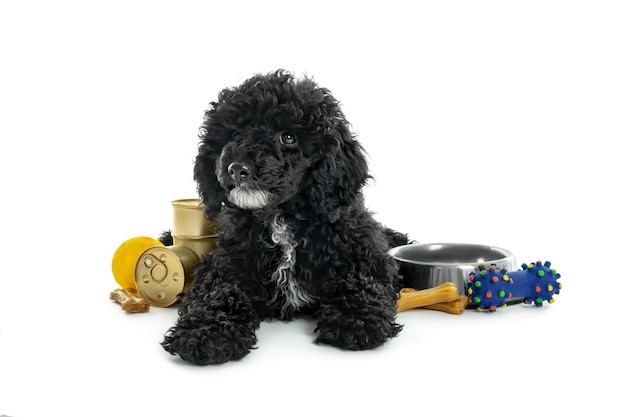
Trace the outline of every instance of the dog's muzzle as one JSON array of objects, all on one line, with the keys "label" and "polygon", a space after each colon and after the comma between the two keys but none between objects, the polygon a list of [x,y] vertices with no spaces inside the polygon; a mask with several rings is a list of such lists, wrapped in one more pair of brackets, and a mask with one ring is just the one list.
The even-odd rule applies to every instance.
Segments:
[{"label": "dog's muzzle", "polygon": [[259,209],[268,205],[271,198],[271,193],[264,190],[252,189],[244,185],[233,188],[233,189],[228,192],[227,197],[230,202],[239,207],[245,209]]},{"label": "dog's muzzle", "polygon": [[251,183],[251,177],[253,173],[253,169],[247,164],[235,161],[228,166],[228,173],[233,182],[236,186],[228,192],[227,197],[230,202],[239,207],[245,209],[257,209],[265,207],[269,204],[271,196],[271,192],[255,188]]}]

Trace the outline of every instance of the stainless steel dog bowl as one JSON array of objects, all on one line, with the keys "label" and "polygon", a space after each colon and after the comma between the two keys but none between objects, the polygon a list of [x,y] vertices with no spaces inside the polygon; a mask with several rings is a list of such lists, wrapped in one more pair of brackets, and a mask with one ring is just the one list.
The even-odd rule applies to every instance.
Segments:
[{"label": "stainless steel dog bowl", "polygon": [[449,281],[456,284],[460,295],[465,294],[465,285],[471,272],[478,272],[478,265],[483,264],[487,265],[495,264],[498,269],[504,268],[511,271],[516,269],[515,259],[513,253],[503,248],[475,244],[453,243],[430,243],[426,244],[412,244],[395,247],[388,252],[398,262],[401,273],[404,279],[404,287],[420,290],[434,287]]}]

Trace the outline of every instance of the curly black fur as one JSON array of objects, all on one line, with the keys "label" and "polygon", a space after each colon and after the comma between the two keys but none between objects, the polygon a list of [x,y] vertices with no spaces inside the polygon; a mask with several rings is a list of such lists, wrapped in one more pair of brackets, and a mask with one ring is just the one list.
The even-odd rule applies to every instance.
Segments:
[{"label": "curly black fur", "polygon": [[388,254],[389,246],[407,243],[407,236],[380,226],[364,206],[361,190],[370,176],[362,148],[353,135],[338,102],[327,89],[321,88],[310,78],[297,79],[284,70],[255,76],[237,87],[223,90],[207,112],[199,133],[200,143],[193,173],[208,219],[217,219],[219,235],[215,249],[194,269],[194,284],[180,305],[178,321],[166,334],[162,346],[169,352],[195,364],[216,364],[244,357],[257,343],[255,332],[263,320],[275,318],[289,320],[303,314],[311,314],[317,321],[316,342],[351,350],[371,349],[397,335],[402,327],[395,322],[397,293],[401,285],[397,265]]}]

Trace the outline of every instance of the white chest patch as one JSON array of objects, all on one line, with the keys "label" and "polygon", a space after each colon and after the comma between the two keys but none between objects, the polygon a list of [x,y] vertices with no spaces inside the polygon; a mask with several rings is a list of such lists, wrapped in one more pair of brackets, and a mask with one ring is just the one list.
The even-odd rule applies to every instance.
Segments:
[{"label": "white chest patch", "polygon": [[[313,297],[304,290],[298,283],[293,275],[293,270],[296,260],[296,248],[297,244],[294,240],[293,234],[290,230],[288,225],[281,217],[277,215],[270,224],[271,234],[271,239],[274,244],[282,248],[283,253],[280,263],[271,276],[272,281],[276,284],[277,289],[284,295],[286,302],[281,309],[281,314],[283,317],[290,306],[296,310],[302,307],[310,304],[314,301]],[[276,300],[278,293],[273,299]]]}]

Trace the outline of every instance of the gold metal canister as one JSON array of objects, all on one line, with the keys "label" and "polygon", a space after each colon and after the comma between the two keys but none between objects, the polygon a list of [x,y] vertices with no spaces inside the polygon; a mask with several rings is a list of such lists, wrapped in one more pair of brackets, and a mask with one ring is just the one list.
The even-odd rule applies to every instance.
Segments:
[{"label": "gold metal canister", "polygon": [[202,259],[205,254],[209,253],[213,249],[216,239],[216,235],[206,236],[188,236],[172,235],[173,239],[173,244],[177,246],[182,246],[186,247],[190,249],[197,255],[199,259]]},{"label": "gold metal canister", "polygon": [[173,212],[173,226],[172,230],[173,244],[176,246],[184,246],[191,249],[200,259],[207,253],[213,249],[217,235],[216,228],[216,223],[206,220],[204,216],[204,207],[200,199],[196,199],[172,200]]},{"label": "gold metal canister", "polygon": [[148,300],[151,305],[158,307],[167,307],[178,301],[180,297],[191,285],[191,274],[199,259],[195,252],[186,247],[173,245],[168,247],[153,246],[147,249],[140,255],[135,268],[135,283],[138,291],[144,299]]},{"label": "gold metal canister", "polygon": [[205,219],[204,214],[204,206],[200,199],[183,199],[172,201],[173,211],[173,225],[172,234],[182,236],[211,236],[216,234],[215,223]]}]

